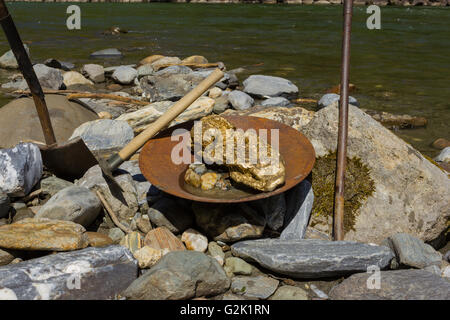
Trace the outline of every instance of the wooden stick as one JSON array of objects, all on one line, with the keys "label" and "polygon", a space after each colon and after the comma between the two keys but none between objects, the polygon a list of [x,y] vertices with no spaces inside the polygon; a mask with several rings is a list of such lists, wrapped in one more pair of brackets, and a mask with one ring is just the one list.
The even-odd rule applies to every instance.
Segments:
[{"label": "wooden stick", "polygon": [[163,68],[169,67],[172,66],[178,66],[176,65],[182,66],[186,66],[192,68],[206,68],[219,67],[220,64],[218,63],[202,63],[204,64],[196,63],[166,63],[168,64],[163,64],[157,67],[154,71],[157,71]]},{"label": "wooden stick", "polygon": [[146,105],[150,104],[147,102],[131,98],[121,96],[117,95],[100,93],[72,93],[67,96],[68,99],[88,98],[97,99],[104,99],[115,100],[127,103],[139,105]]},{"label": "wooden stick", "polygon": [[123,225],[118,219],[116,215],[112,209],[109,204],[103,196],[99,190],[96,190],[96,193],[98,197],[102,203],[104,207],[110,216],[114,224],[118,227],[123,231],[128,234],[132,232],[132,230]]}]

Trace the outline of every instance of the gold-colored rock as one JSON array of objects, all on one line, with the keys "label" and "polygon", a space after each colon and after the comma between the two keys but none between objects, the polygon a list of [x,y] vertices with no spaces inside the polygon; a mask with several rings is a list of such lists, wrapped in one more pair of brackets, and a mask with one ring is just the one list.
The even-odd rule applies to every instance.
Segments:
[{"label": "gold-colored rock", "polygon": [[207,172],[201,176],[201,186],[202,190],[209,190],[213,189],[218,179],[218,175],[214,172]]},{"label": "gold-colored rock", "polygon": [[[216,115],[211,115],[201,119],[201,132],[194,127],[191,131],[192,146],[195,151],[200,149],[205,163],[215,163],[220,164],[228,168],[230,172],[230,178],[236,182],[260,191],[271,191],[285,182],[285,168],[284,161],[279,153],[271,147],[271,145],[259,138],[255,131],[249,130],[245,131],[239,130],[235,130],[234,126],[223,117]],[[233,153],[233,158],[230,159],[231,154],[228,153],[227,144],[229,149],[231,146]],[[216,154],[216,150],[222,150],[220,154]],[[260,157],[260,151],[264,155],[267,157]],[[220,144],[222,148],[216,149]],[[221,141],[216,141],[216,139],[221,139]]]}]

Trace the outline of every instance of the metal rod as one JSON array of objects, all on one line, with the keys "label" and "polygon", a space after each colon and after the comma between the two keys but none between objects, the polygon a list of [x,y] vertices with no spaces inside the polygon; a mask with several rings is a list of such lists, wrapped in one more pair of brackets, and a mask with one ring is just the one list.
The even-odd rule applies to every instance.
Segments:
[{"label": "metal rod", "polygon": [[339,121],[336,172],[334,208],[333,235],[334,240],[344,240],[344,194],[345,178],[347,147],[348,123],[348,91],[349,77],[350,55],[351,26],[352,18],[353,0],[344,0],[343,13],[344,18],[343,29],[342,54],[342,62],[340,90]]},{"label": "metal rod", "polygon": [[5,4],[4,0],[0,0],[0,22],[13,53],[18,63],[20,71],[21,71],[27,83],[33,98],[39,118],[42,127],[45,140],[47,145],[51,145],[56,143],[56,140],[44,96],[41,86],[32,66],[31,62],[25,49],[19,34]]}]

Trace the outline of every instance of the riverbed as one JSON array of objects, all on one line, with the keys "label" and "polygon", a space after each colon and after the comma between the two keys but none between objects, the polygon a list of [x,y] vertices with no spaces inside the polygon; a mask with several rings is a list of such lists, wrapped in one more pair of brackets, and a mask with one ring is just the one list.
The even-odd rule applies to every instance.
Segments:
[{"label": "riverbed", "polygon": [[[264,74],[284,77],[294,82],[300,89],[300,97],[318,99],[330,88],[339,83],[342,10],[342,6],[228,4],[112,3],[77,3],[81,10],[81,30],[68,30],[66,24],[68,3],[7,3],[24,42],[29,44],[33,62],[42,62],[50,57],[73,63],[80,67],[85,63],[92,62],[88,55],[97,50],[115,47],[125,54],[121,60],[98,61],[104,65],[135,63],[151,54],[185,57],[196,54],[206,56],[211,62],[223,61],[228,69],[244,67],[246,71],[238,75],[242,82],[249,74]],[[426,128],[402,130],[396,133],[425,154],[433,156],[438,153],[429,145],[437,138],[449,138],[450,104],[448,86],[450,82],[450,45],[448,27],[450,12],[449,8],[411,7],[381,7],[381,30],[368,30],[366,26],[367,13],[365,7],[354,7],[350,80],[358,88],[352,94],[360,103],[363,108],[425,117],[429,120]],[[130,32],[117,36],[104,36],[101,32],[116,25]],[[0,51],[5,52],[9,47],[2,32],[0,38]],[[1,97],[0,106],[7,102],[9,98]]]}]

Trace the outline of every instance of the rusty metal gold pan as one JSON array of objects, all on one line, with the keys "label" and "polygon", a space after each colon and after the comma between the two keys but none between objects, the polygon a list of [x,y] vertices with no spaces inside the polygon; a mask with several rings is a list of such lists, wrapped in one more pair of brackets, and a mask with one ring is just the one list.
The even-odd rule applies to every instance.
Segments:
[{"label": "rusty metal gold pan", "polygon": [[189,130],[193,127],[194,121],[183,123],[163,131],[145,144],[140,154],[139,161],[141,172],[152,185],[169,194],[183,198],[201,202],[220,203],[232,203],[250,201],[269,197],[287,191],[305,179],[311,171],[315,162],[315,152],[313,146],[303,134],[296,130],[279,122],[263,118],[244,116],[225,116],[235,127],[245,130],[252,128],[258,132],[259,129],[268,129],[268,141],[271,142],[270,129],[279,129],[279,151],[285,162],[286,174],[285,184],[270,192],[263,192],[243,193],[239,196],[231,197],[226,196],[227,191],[223,191],[223,197],[219,194],[214,196],[207,194],[194,194],[188,191],[184,182],[184,176],[189,164],[175,164],[171,158],[172,150],[180,141],[172,141],[171,137],[174,130],[182,128]]}]

